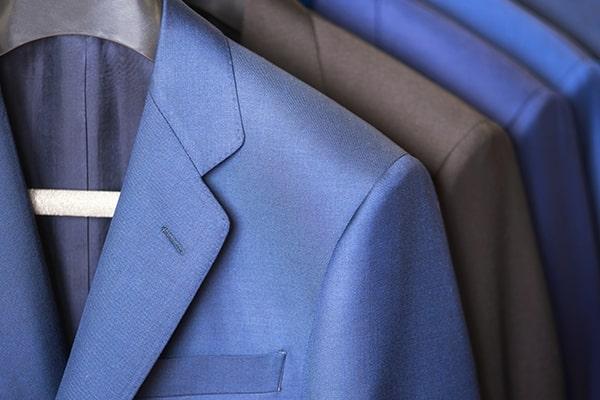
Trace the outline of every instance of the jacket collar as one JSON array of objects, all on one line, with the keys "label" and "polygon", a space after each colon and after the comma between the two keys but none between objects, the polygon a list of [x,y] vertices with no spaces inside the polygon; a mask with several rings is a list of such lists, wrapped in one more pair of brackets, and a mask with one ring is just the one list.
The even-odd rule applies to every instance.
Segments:
[{"label": "jacket collar", "polygon": [[243,144],[244,138],[233,65],[228,39],[179,0],[164,0],[161,31],[150,91],[152,98],[190,156],[199,173],[203,175],[237,150]]},{"label": "jacket collar", "polygon": [[[202,179],[205,174],[236,151],[242,144],[244,139],[231,56],[227,39],[178,0],[164,0],[160,37],[152,80],[119,201],[96,272],[80,324],[59,388],[57,398],[129,399],[133,397],[171,336],[216,258],[229,232],[229,218]],[[14,189],[11,199],[20,204],[18,211],[32,220],[23,182],[3,190],[0,199]],[[29,277],[13,273],[10,284],[20,288]],[[32,237],[33,221],[30,225],[13,227],[24,237]],[[0,161],[6,172],[18,164],[16,159]],[[0,229],[0,242],[15,240],[5,229]],[[39,250],[35,252],[38,263],[27,266],[36,269],[44,268]],[[14,145],[3,140],[0,146],[11,151]],[[31,261],[13,254],[16,264]],[[51,303],[53,299],[45,298],[42,303]]]}]

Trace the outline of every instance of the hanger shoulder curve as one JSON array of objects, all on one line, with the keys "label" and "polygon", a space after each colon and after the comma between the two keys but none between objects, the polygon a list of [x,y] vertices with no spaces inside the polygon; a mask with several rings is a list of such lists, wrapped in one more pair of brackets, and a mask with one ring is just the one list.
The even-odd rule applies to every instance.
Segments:
[{"label": "hanger shoulder curve", "polygon": [[115,42],[130,48],[154,61],[160,28],[162,7],[162,0],[63,0],[59,1],[37,0],[2,0],[0,4],[0,56],[24,44],[44,38],[63,35],[80,35],[96,37]]}]

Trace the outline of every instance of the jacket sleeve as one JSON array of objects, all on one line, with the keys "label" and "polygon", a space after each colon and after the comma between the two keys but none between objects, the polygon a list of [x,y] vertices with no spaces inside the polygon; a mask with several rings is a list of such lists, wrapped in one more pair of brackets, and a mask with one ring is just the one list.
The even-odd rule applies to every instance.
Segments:
[{"label": "jacket sleeve", "polygon": [[407,154],[395,162],[378,180],[355,213],[332,254],[322,287],[308,354],[307,399],[352,399],[356,400],[395,399],[476,399],[478,395],[472,357],[436,196],[428,174],[418,161]]},{"label": "jacket sleeve", "polygon": [[523,400],[536,399],[562,399],[564,395],[561,361],[553,316],[527,202],[512,144],[504,131],[494,124],[486,122],[475,126],[447,158],[434,177],[440,199],[453,260],[474,355],[482,398]]}]

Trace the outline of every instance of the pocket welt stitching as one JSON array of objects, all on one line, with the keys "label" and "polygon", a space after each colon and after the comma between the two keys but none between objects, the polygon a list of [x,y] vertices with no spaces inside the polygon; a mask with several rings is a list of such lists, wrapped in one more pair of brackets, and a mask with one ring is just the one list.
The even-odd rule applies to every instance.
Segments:
[{"label": "pocket welt stitching", "polygon": [[278,392],[282,390],[283,376],[287,353],[283,350],[272,353],[255,355],[204,355],[187,357],[165,358],[159,359],[137,395],[145,398],[160,397],[189,396],[216,394],[253,394]]}]

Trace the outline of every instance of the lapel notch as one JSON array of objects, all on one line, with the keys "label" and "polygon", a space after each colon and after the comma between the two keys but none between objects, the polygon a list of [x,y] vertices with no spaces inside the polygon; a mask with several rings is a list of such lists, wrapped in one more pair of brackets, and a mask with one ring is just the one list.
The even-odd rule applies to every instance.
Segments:
[{"label": "lapel notch", "polygon": [[198,17],[178,0],[164,0],[161,32],[151,85],[117,209],[112,222],[59,390],[57,399],[129,399],[133,398],[176,328],[219,253],[229,231],[228,216],[202,179],[205,174],[236,151],[243,143],[244,139],[230,54],[227,39]]}]

